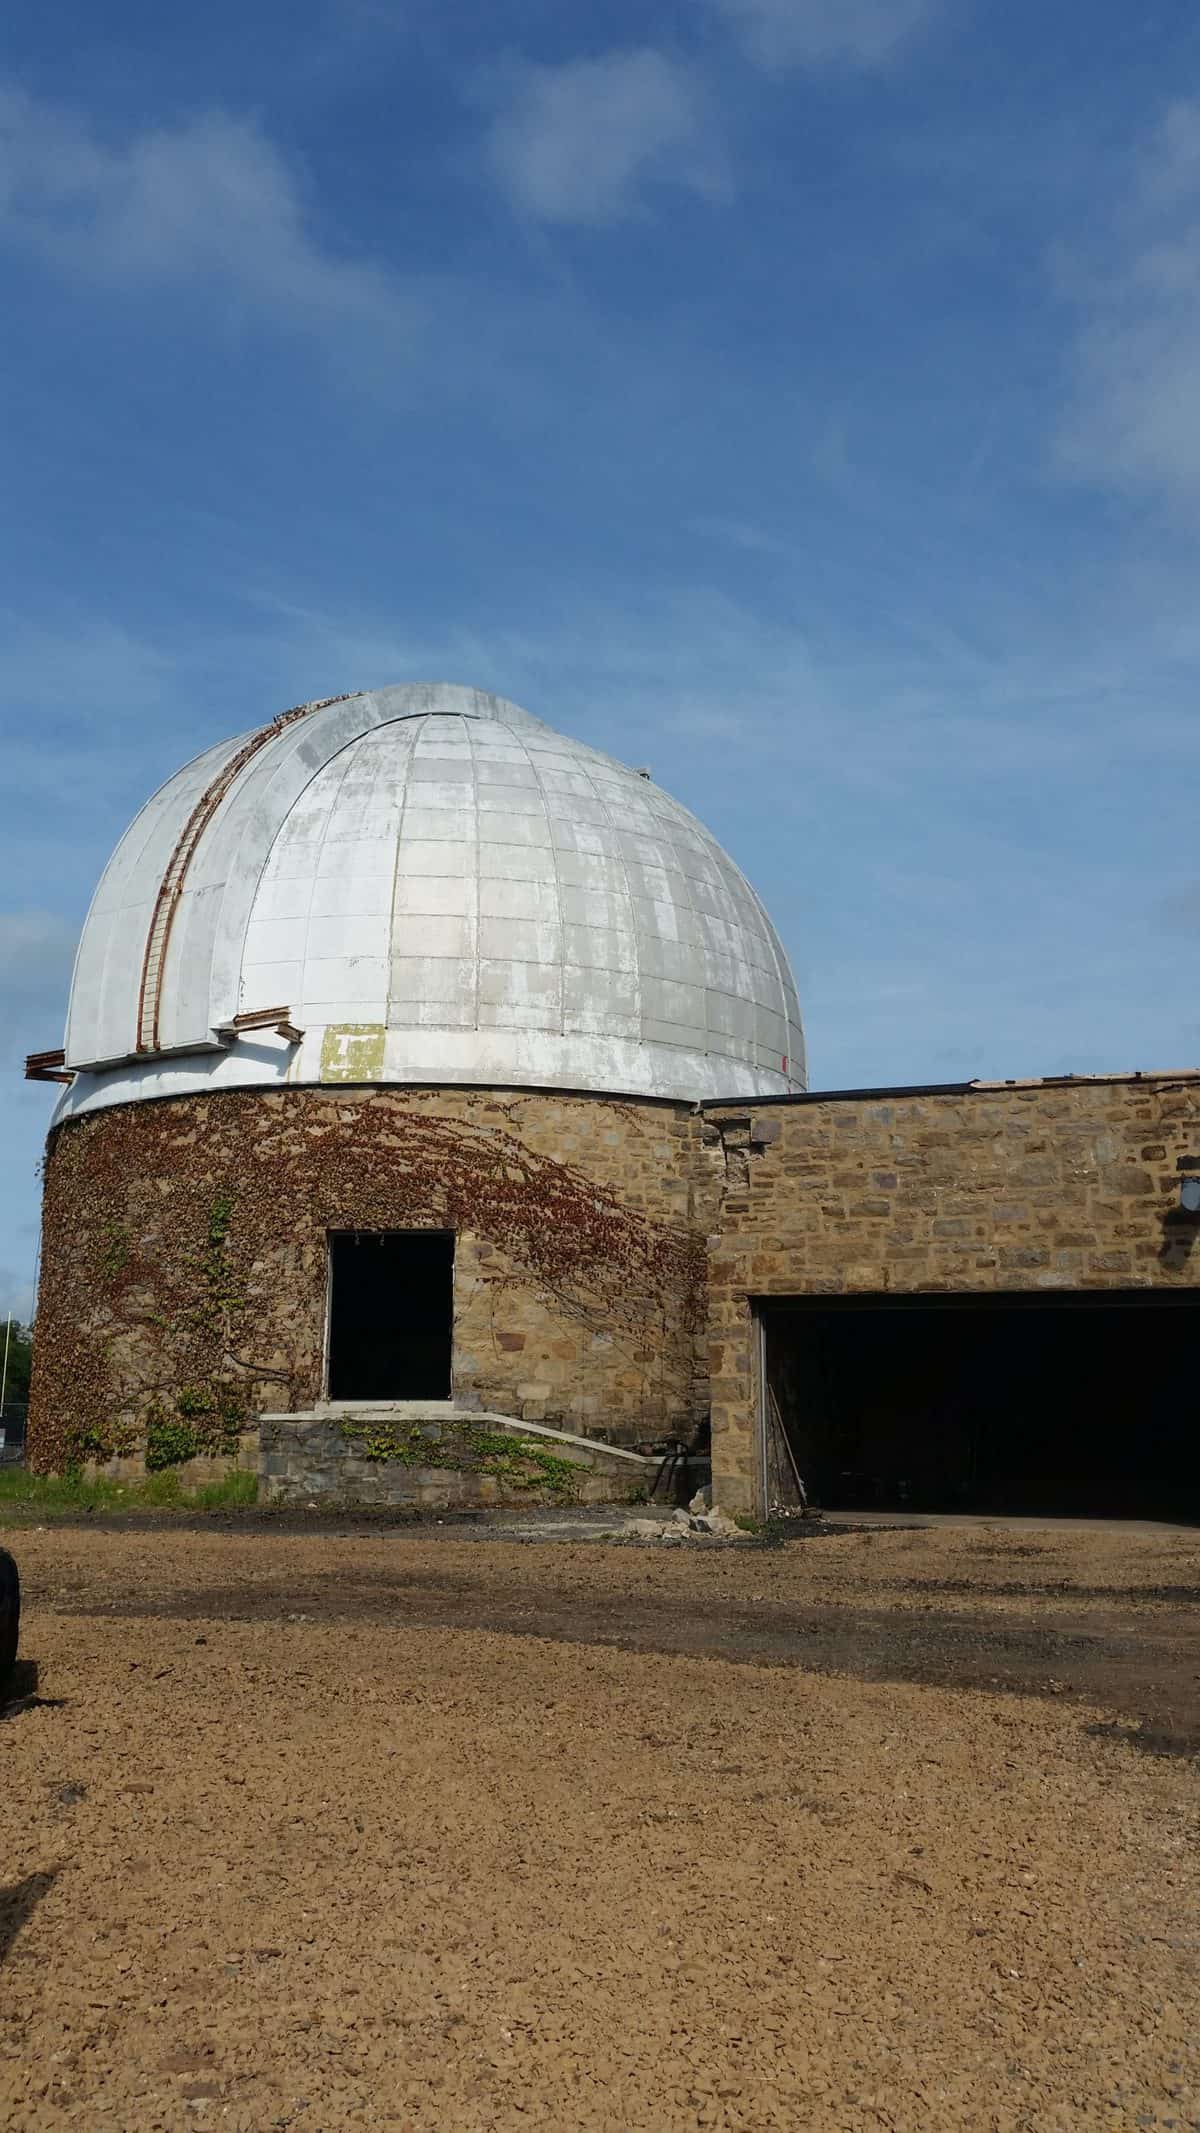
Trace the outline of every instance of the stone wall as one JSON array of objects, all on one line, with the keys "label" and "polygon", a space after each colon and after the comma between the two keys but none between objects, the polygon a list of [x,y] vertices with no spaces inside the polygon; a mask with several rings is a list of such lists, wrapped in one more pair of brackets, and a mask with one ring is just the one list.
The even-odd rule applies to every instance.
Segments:
[{"label": "stone wall", "polygon": [[[257,1479],[260,1473],[261,1453],[259,1427],[255,1425],[244,1430],[221,1451],[215,1454],[203,1453],[171,1465],[169,1470],[180,1493],[187,1495],[225,1481],[235,1472],[252,1475]],[[144,1448],[139,1448],[105,1458],[88,1457],[82,1464],[82,1474],[85,1481],[104,1480],[125,1484],[136,1484],[146,1479],[147,1469]]]},{"label": "stone wall", "polygon": [[813,1100],[760,1107],[707,1107],[707,1127],[721,1153],[725,1187],[719,1234],[709,1259],[714,1499],[730,1512],[758,1510],[758,1363],[751,1298],[769,1296],[1194,1286],[1200,1283],[1200,1224],[1178,1213],[1179,1161],[1200,1154],[1200,1077],[1149,1076],[1137,1079],[978,1086],[966,1092]]},{"label": "stone wall", "polygon": [[456,1402],[629,1443],[670,1432],[689,1433],[706,1411],[705,1236],[713,1230],[721,1160],[689,1106],[554,1094],[457,1090],[311,1089],[222,1093],[134,1104],[89,1115],[55,1133],[48,1150],[29,1457],[40,1468],[138,1453],[149,1440],[180,1459],[235,1449],[238,1434],[263,1411],[308,1411],[323,1395],[328,1231],[436,1227],[456,1232],[453,1380]]},{"label": "stone wall", "polygon": [[455,1232],[454,1402],[621,1443],[692,1431],[707,1415],[711,1369],[714,1479],[723,1509],[755,1509],[757,1389],[751,1299],[758,1296],[1197,1285],[1196,1223],[1177,1214],[1179,1163],[1200,1153],[1200,1078],[1153,1077],[704,1108],[538,1092],[378,1089],[231,1092],[122,1107],[80,1119],[51,1139],[28,1450],[35,1466],[141,1458],[149,1445],[158,1464],[231,1456],[262,1413],[306,1413],[322,1400],[329,1230],[447,1228]]},{"label": "stone wall", "polygon": [[505,1430],[493,1417],[384,1414],[265,1415],[261,1423],[260,1501],[294,1505],[318,1500],[433,1509],[467,1505],[506,1506],[610,1502],[635,1498],[647,1490],[656,1470],[652,1461],[643,1466],[599,1445],[589,1448]]}]

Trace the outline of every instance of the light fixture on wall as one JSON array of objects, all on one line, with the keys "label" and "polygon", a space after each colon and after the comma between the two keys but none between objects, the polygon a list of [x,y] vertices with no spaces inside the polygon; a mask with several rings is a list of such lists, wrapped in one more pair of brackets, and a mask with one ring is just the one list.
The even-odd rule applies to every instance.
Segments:
[{"label": "light fixture on wall", "polygon": [[1180,1209],[1185,1215],[1200,1215],[1200,1173],[1182,1177],[1180,1185]]}]

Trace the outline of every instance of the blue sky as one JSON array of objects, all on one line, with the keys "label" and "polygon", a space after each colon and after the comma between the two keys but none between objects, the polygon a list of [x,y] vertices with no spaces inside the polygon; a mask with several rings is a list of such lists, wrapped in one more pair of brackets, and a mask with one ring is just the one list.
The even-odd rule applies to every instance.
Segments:
[{"label": "blue sky", "polygon": [[0,66],[0,235],[4,282],[0,680],[5,805],[0,854],[0,985],[4,997],[0,1153],[0,1305],[27,1303],[37,1232],[36,1166],[53,1092],[19,1081],[23,1053],[60,1042],[71,953],[92,885],[116,837],[152,786],[201,747],[301,699],[412,678],[484,685],[654,774],[710,823],[762,891],[794,956],[817,1087],[1190,1064],[1200,1059],[1197,663],[1200,658],[1200,16],[1185,0],[677,0],[656,8],[513,0],[217,0],[200,9],[11,0]]}]

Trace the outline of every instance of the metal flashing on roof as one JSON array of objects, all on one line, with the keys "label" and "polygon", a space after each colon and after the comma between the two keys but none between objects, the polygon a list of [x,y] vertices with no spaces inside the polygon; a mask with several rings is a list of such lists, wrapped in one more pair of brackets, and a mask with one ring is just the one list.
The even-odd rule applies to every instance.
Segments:
[{"label": "metal flashing on roof", "polygon": [[[1151,1083],[1183,1084],[1200,1080],[1200,1067],[1172,1070],[1146,1070],[1078,1075],[1060,1075],[1004,1080],[977,1080],[939,1084],[880,1085],[854,1088],[773,1093],[755,1099],[755,1107],[783,1104],[812,1104],[997,1093],[1016,1091],[1056,1090],[1087,1086]],[[698,1107],[703,1111],[726,1108],[744,1100],[733,1096],[702,1099]]]}]

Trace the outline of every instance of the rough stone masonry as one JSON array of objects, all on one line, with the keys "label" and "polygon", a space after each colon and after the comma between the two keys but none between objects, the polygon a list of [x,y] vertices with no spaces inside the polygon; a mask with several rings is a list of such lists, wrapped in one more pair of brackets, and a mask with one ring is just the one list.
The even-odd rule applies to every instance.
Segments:
[{"label": "rough stone masonry", "polygon": [[705,1236],[715,1223],[721,1161],[692,1106],[535,1093],[361,1088],[225,1093],[113,1108],[61,1128],[52,1138],[46,1170],[42,1292],[30,1431],[31,1458],[40,1466],[138,1453],[187,1427],[195,1449],[220,1455],[258,1413],[310,1410],[324,1394],[328,1232],[447,1228],[455,1233],[453,1379],[455,1404],[629,1442],[694,1431],[706,1413]]},{"label": "rough stone masonry", "polygon": [[1200,1154],[1200,1075],[1193,1073],[971,1086],[940,1093],[877,1092],[859,1098],[819,1097],[760,1107],[707,1107],[705,1118],[720,1137],[726,1170],[719,1232],[709,1256],[709,1353],[715,1494],[728,1510],[758,1509],[758,1383],[753,1298],[909,1292],[937,1293],[1194,1287],[1200,1274],[1199,1225],[1179,1211],[1179,1166]]},{"label": "rough stone masonry", "polygon": [[433,1227],[454,1230],[454,1403],[624,1443],[694,1433],[711,1416],[716,1501],[728,1512],[758,1509],[756,1299],[782,1296],[1195,1286],[1197,1225],[1178,1213],[1179,1166],[1200,1150],[1200,1076],[1147,1076],[705,1106],[528,1091],[378,1088],[227,1092],[112,1108],[59,1129],[50,1144],[30,1449],[37,1466],[146,1456],[148,1450],[235,1457],[262,1414],[309,1411],[323,1396],[328,1231]]}]

